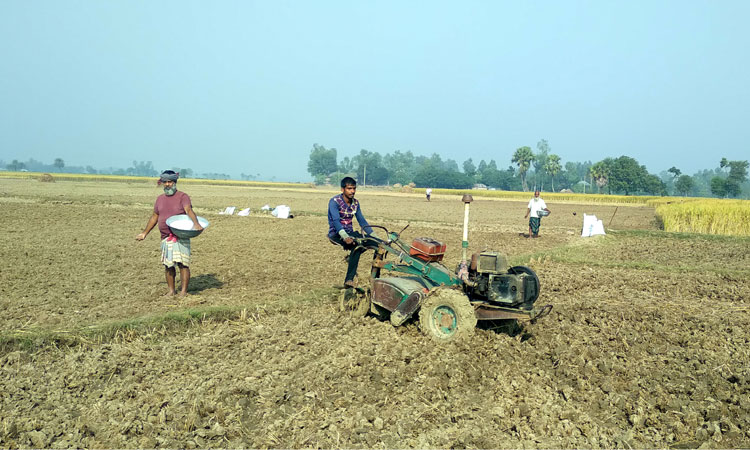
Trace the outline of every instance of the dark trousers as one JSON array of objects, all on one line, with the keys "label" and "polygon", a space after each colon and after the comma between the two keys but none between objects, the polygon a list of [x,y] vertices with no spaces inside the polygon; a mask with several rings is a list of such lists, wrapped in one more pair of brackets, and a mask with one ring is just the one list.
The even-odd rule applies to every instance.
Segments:
[{"label": "dark trousers", "polygon": [[[337,234],[333,234],[335,235],[329,236],[329,240],[333,243],[341,246],[346,250],[351,250],[348,261],[348,266],[345,281],[353,281],[357,273],[357,270],[361,254],[367,249],[363,247],[357,247],[356,243],[348,244]],[[348,233],[352,238],[362,238],[362,233],[356,232]]]}]

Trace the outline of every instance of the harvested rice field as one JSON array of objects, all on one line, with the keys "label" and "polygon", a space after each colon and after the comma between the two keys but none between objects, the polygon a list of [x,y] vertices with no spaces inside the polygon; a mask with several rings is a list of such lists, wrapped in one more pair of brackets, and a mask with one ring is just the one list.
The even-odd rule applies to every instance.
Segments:
[{"label": "harvested rice field", "polygon": [[[737,448],[750,446],[750,238],[662,232],[651,207],[547,202],[553,214],[543,220],[539,239],[527,239],[526,202],[474,197],[469,228],[470,251],[492,248],[537,271],[542,286],[538,304],[552,304],[552,313],[537,322],[480,326],[469,339],[440,345],[421,333],[417,320],[396,328],[376,317],[354,318],[339,312],[337,299],[346,267],[345,252],[327,241],[326,202],[337,190],[257,188],[185,184],[196,212],[212,223],[193,243],[192,280],[187,298],[164,297],[167,288],[159,258],[159,237],[156,229],[142,242],[134,240],[146,224],[160,189],[149,183],[0,180],[0,305],[4,313],[0,330],[0,448],[313,448],[629,448]],[[448,244],[444,264],[453,271],[460,259],[463,206],[458,196],[407,194],[361,188],[357,194],[369,223],[404,231],[404,237],[429,236]],[[608,235],[581,239],[582,213],[602,219]],[[290,205],[294,218],[281,221],[260,210],[263,205]],[[219,215],[226,206],[252,209],[248,217]],[[359,285],[367,285],[369,257],[361,258]]]}]

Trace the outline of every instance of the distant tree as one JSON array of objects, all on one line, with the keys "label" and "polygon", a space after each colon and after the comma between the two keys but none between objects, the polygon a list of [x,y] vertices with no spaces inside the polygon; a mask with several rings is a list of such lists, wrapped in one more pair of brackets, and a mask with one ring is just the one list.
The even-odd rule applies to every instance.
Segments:
[{"label": "distant tree", "polygon": [[729,161],[726,165],[730,168],[728,176],[728,179],[735,181],[738,184],[740,184],[747,180],[748,170],[748,166],[749,164],[747,160],[742,161]]},{"label": "distant tree", "polygon": [[721,198],[726,197],[738,197],[742,191],[742,183],[747,180],[748,168],[749,164],[747,160],[740,160],[732,161],[722,158],[720,162],[720,169],[729,169],[726,178],[718,176],[712,178],[710,184],[710,189],[712,194]]},{"label": "distant tree", "polygon": [[519,179],[514,176],[515,169],[511,168],[511,170],[504,170],[490,169],[488,168],[483,171],[481,175],[480,182],[488,186],[505,190],[522,190]]},{"label": "distant tree", "polygon": [[53,165],[57,170],[58,172],[62,170],[64,168],[65,164],[63,159],[61,158],[56,158],[54,161]]},{"label": "distant tree", "polygon": [[711,193],[717,197],[724,198],[727,194],[725,179],[721,177],[717,176],[711,179],[710,186]]},{"label": "distant tree", "polygon": [[201,176],[196,176],[196,178],[208,179],[221,180],[227,180],[231,178],[228,174],[223,173],[219,173],[209,172],[207,173],[203,173],[199,175]]},{"label": "distant tree", "polygon": [[18,171],[22,170],[26,168],[25,164],[22,162],[17,161],[19,160],[13,159],[12,162],[7,165],[6,168],[11,171]]},{"label": "distant tree", "polygon": [[667,195],[667,189],[666,185],[658,176],[650,174],[646,174],[641,189],[645,192],[652,195],[658,195],[663,196]]},{"label": "distant tree", "polygon": [[308,172],[313,176],[321,174],[326,175],[336,172],[338,168],[337,161],[337,152],[335,148],[327,149],[323,145],[313,144],[313,148],[311,151],[308,163]]},{"label": "distant tree", "polygon": [[487,163],[483,160],[481,160],[477,168],[477,173],[481,174],[487,167]]},{"label": "distant tree", "polygon": [[681,175],[681,173],[680,169],[679,169],[674,166],[671,167],[671,168],[666,171],[670,173],[673,175],[673,180],[677,178],[677,177]]},{"label": "distant tree", "polygon": [[609,191],[622,192],[626,195],[634,194],[644,189],[648,173],[645,166],[639,165],[634,158],[626,156],[620,156],[612,161],[610,172],[609,185]]},{"label": "distant tree", "polygon": [[[136,161],[134,160],[131,167],[126,170],[129,175],[149,177],[158,175],[159,173],[154,167],[152,161]],[[177,172],[178,172],[182,169],[172,168]]]},{"label": "distant tree", "polygon": [[365,149],[361,149],[359,154],[353,158],[356,168],[357,180],[363,185],[384,185],[389,183],[389,172],[384,166],[382,156],[377,152],[372,152]]},{"label": "distant tree", "polygon": [[724,169],[729,167],[729,160],[728,162],[727,158],[723,157],[720,162],[720,168]]},{"label": "distant tree", "polygon": [[416,161],[414,156],[411,151],[404,152],[396,151],[391,154],[388,154],[383,157],[383,165],[388,170],[389,176],[389,184],[399,183],[404,185],[413,181],[416,170]]},{"label": "distant tree", "polygon": [[550,148],[548,143],[544,138],[537,143],[537,151],[533,163],[535,178],[534,178],[538,188],[542,189],[543,187],[544,179],[543,174],[547,171],[543,168],[546,166],[549,155]]},{"label": "distant tree", "polygon": [[477,173],[477,169],[472,160],[472,158],[469,158],[463,162],[463,170],[466,175],[470,177],[474,177]]},{"label": "distant tree", "polygon": [[347,156],[348,157],[344,157],[338,165],[338,171],[342,173],[353,173],[355,169],[355,165],[353,161]]},{"label": "distant tree", "polygon": [[738,197],[741,192],[741,186],[735,179],[727,178],[724,183],[724,188],[726,196],[731,197]]},{"label": "distant tree", "polygon": [[436,166],[433,162],[424,165],[418,169],[414,179],[415,184],[419,187],[428,187],[452,189],[462,189],[471,187],[473,183],[472,179],[465,174],[457,171],[452,171]]},{"label": "distant tree", "polygon": [[684,196],[687,196],[692,190],[695,184],[693,178],[688,175],[682,175],[678,177],[674,184],[675,188],[678,192]]},{"label": "distant tree", "polygon": [[524,146],[517,149],[514,154],[511,161],[519,166],[519,173],[521,178],[523,190],[524,192],[528,192],[528,188],[526,180],[526,174],[531,164],[535,160],[535,156],[532,151],[530,147]]},{"label": "distant tree", "polygon": [[547,161],[543,168],[544,168],[545,172],[551,176],[551,182],[552,192],[556,191],[554,190],[554,178],[560,171],[562,167],[560,161],[560,157],[555,154],[551,154],[547,157]]},{"label": "distant tree", "polygon": [[459,168],[458,164],[455,160],[451,159],[448,159],[443,162],[442,168],[449,171],[459,172]]},{"label": "distant tree", "polygon": [[595,181],[598,189],[598,193],[601,193],[601,188],[607,185],[608,183],[611,170],[611,158],[604,158],[606,159],[594,164],[590,167],[590,172],[592,177]]},{"label": "distant tree", "polygon": [[85,171],[90,174],[94,174],[99,173],[96,171],[98,170],[94,168],[90,165],[87,165]]}]

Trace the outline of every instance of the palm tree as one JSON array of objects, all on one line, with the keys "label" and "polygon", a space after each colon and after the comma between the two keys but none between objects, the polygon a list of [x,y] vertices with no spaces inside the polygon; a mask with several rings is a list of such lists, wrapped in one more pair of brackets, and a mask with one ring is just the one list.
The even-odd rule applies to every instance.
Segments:
[{"label": "palm tree", "polygon": [[560,171],[562,167],[560,161],[560,157],[555,154],[550,154],[547,159],[547,161],[544,166],[545,172],[551,176],[551,180],[552,192],[555,192],[554,187],[554,178]]},{"label": "palm tree", "polygon": [[512,162],[517,164],[519,168],[519,173],[521,177],[522,184],[524,192],[528,192],[528,187],[526,181],[526,173],[529,168],[531,164],[535,159],[535,157],[530,147],[524,146],[517,149],[513,155]]},{"label": "palm tree", "polygon": [[596,162],[590,169],[591,176],[595,179],[598,189],[598,193],[601,193],[601,188],[607,184],[610,173],[610,169],[609,164],[605,161]]}]

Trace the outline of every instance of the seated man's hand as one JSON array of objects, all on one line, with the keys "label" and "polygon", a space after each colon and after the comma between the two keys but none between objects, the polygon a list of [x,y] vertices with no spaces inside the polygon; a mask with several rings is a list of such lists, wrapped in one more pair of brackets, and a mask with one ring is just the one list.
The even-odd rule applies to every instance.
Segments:
[{"label": "seated man's hand", "polygon": [[354,243],[354,239],[350,237],[348,237],[344,239],[344,242],[347,244],[352,244]]}]

